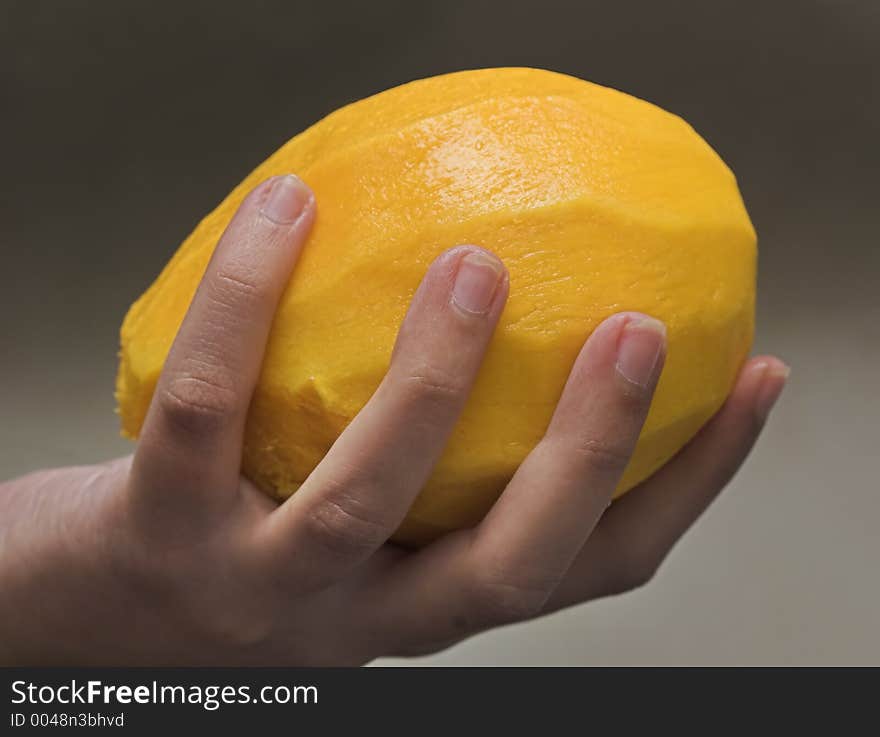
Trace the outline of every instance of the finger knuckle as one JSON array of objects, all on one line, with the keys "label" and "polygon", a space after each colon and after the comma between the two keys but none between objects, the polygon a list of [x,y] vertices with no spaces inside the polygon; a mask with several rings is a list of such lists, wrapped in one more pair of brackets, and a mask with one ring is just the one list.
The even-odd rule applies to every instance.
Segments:
[{"label": "finger knuckle", "polygon": [[629,447],[625,447],[622,443],[593,436],[577,438],[573,443],[571,449],[573,453],[584,461],[592,468],[601,472],[616,473],[620,472],[628,463],[631,455]]},{"label": "finger knuckle", "polygon": [[308,537],[318,542],[324,550],[336,558],[346,560],[362,558],[383,544],[389,535],[389,528],[383,520],[355,500],[352,495],[346,492],[335,492],[327,494],[312,508],[306,518],[311,529]]},{"label": "finger knuckle", "polygon": [[172,377],[160,393],[158,400],[160,412],[167,423],[174,429],[190,434],[199,434],[213,431],[220,427],[236,410],[236,401],[235,392],[224,382],[190,374]]},{"label": "finger knuckle", "polygon": [[477,573],[472,588],[472,600],[479,622],[484,625],[495,625],[520,621],[532,618],[540,614],[544,608],[557,582],[555,578],[544,575],[515,576],[500,570],[496,567],[485,567]]},{"label": "finger knuckle", "polygon": [[421,365],[409,371],[403,378],[401,384],[404,395],[419,404],[440,405],[456,404],[466,392],[467,388],[463,380],[435,366]]},{"label": "finger knuckle", "polygon": [[245,311],[257,305],[261,305],[266,299],[266,291],[253,276],[237,273],[233,270],[220,268],[214,274],[210,282],[210,295],[213,301],[237,312]]}]

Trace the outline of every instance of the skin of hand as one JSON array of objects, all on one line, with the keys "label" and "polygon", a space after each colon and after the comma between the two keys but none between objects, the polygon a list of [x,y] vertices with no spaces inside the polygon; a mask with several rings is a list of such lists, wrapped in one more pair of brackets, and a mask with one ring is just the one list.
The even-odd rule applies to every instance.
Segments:
[{"label": "skin of hand", "polygon": [[485,629],[534,617],[578,603],[645,585],[676,542],[732,477],[748,454],[789,372],[781,360],[764,355],[747,361],[726,404],[689,445],[654,476],[611,505],[611,495],[638,439],[665,356],[665,327],[648,316],[629,312],[610,317],[589,337],[577,358],[545,437],[525,460],[485,520],[475,528],[449,534],[418,552],[386,543],[431,471],[462,408],[508,294],[508,275],[497,257],[472,245],[447,250],[430,267],[402,324],[388,372],[375,393],[296,494],[279,506],[239,475],[244,426],[274,311],[315,216],[315,198],[303,182],[290,175],[269,179],[249,194],[220,240],[167,359],[134,455],[103,464],[37,472],[0,485],[0,662],[7,664],[200,664],[355,665],[383,655],[429,653]]}]

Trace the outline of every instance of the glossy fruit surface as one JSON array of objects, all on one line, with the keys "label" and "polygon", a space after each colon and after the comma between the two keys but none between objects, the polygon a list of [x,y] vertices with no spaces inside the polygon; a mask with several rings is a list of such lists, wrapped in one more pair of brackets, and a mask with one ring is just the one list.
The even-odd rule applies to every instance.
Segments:
[{"label": "glossy fruit surface", "polygon": [[666,367],[639,444],[617,492],[626,491],[666,462],[721,405],[752,342],[757,241],[732,173],[708,145],[681,119],[629,95],[567,76],[534,69],[506,68],[463,72],[413,82],[344,107],[286,143],[255,170],[192,232],[149,290],[132,306],[122,327],[117,396],[124,434],[137,437],[166,355],[215,244],[246,192],[269,176],[293,171],[315,190],[319,216],[278,310],[248,423],[242,472],[267,491],[281,498],[293,493],[378,385],[387,367],[395,336],[409,302],[429,263],[447,247],[475,243],[500,255],[510,272],[510,297],[472,395],[440,461],[396,538],[420,544],[447,530],[477,523],[544,431],[578,349],[600,321],[616,311],[637,310],[658,317],[667,324],[669,345]]}]

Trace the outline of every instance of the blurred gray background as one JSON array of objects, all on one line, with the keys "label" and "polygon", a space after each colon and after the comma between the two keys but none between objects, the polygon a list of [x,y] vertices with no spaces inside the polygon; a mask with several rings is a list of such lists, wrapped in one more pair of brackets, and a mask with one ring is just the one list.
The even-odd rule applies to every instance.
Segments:
[{"label": "blurred gray background", "polygon": [[294,133],[344,103],[415,78],[477,66],[528,65],[563,71],[636,94],[685,117],[735,170],[761,241],[757,350],[776,351],[793,366],[791,381],[760,445],[728,491],[672,554],[654,582],[637,592],[475,638],[440,655],[415,662],[439,664],[880,664],[880,489],[877,480],[880,243],[877,206],[880,4],[873,0],[690,2],[440,2],[299,3],[13,2],[0,2],[0,139],[3,175],[0,220],[3,358],[0,368],[0,479],[43,466],[93,462],[131,450],[118,436],[112,396],[119,324],[129,303],[146,287],[188,232],[248,171]]}]

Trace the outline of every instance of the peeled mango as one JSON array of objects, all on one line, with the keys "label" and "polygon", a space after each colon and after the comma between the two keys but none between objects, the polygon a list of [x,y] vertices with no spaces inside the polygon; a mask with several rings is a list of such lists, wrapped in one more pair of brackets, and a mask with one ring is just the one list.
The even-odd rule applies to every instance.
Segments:
[{"label": "peeled mango", "polygon": [[666,322],[669,356],[647,421],[617,493],[631,489],[671,458],[721,406],[752,343],[757,241],[732,172],[684,120],[635,97],[562,74],[528,68],[501,68],[455,73],[412,82],[343,107],[290,140],[251,173],[191,233],[157,279],[128,312],[121,330],[121,356],[116,393],[124,435],[137,438],[166,355],[218,238],[247,192],[267,177],[293,171],[315,191],[319,215],[277,312],[247,423],[242,473],[280,500],[295,491],[374,391],[386,370],[399,325],[428,264],[446,248],[476,243],[500,255],[510,272],[510,296],[472,394],[440,461],[393,539],[406,544],[422,545],[444,532],[478,523],[546,428],[572,363],[587,336],[605,317],[622,310],[640,310]]}]

